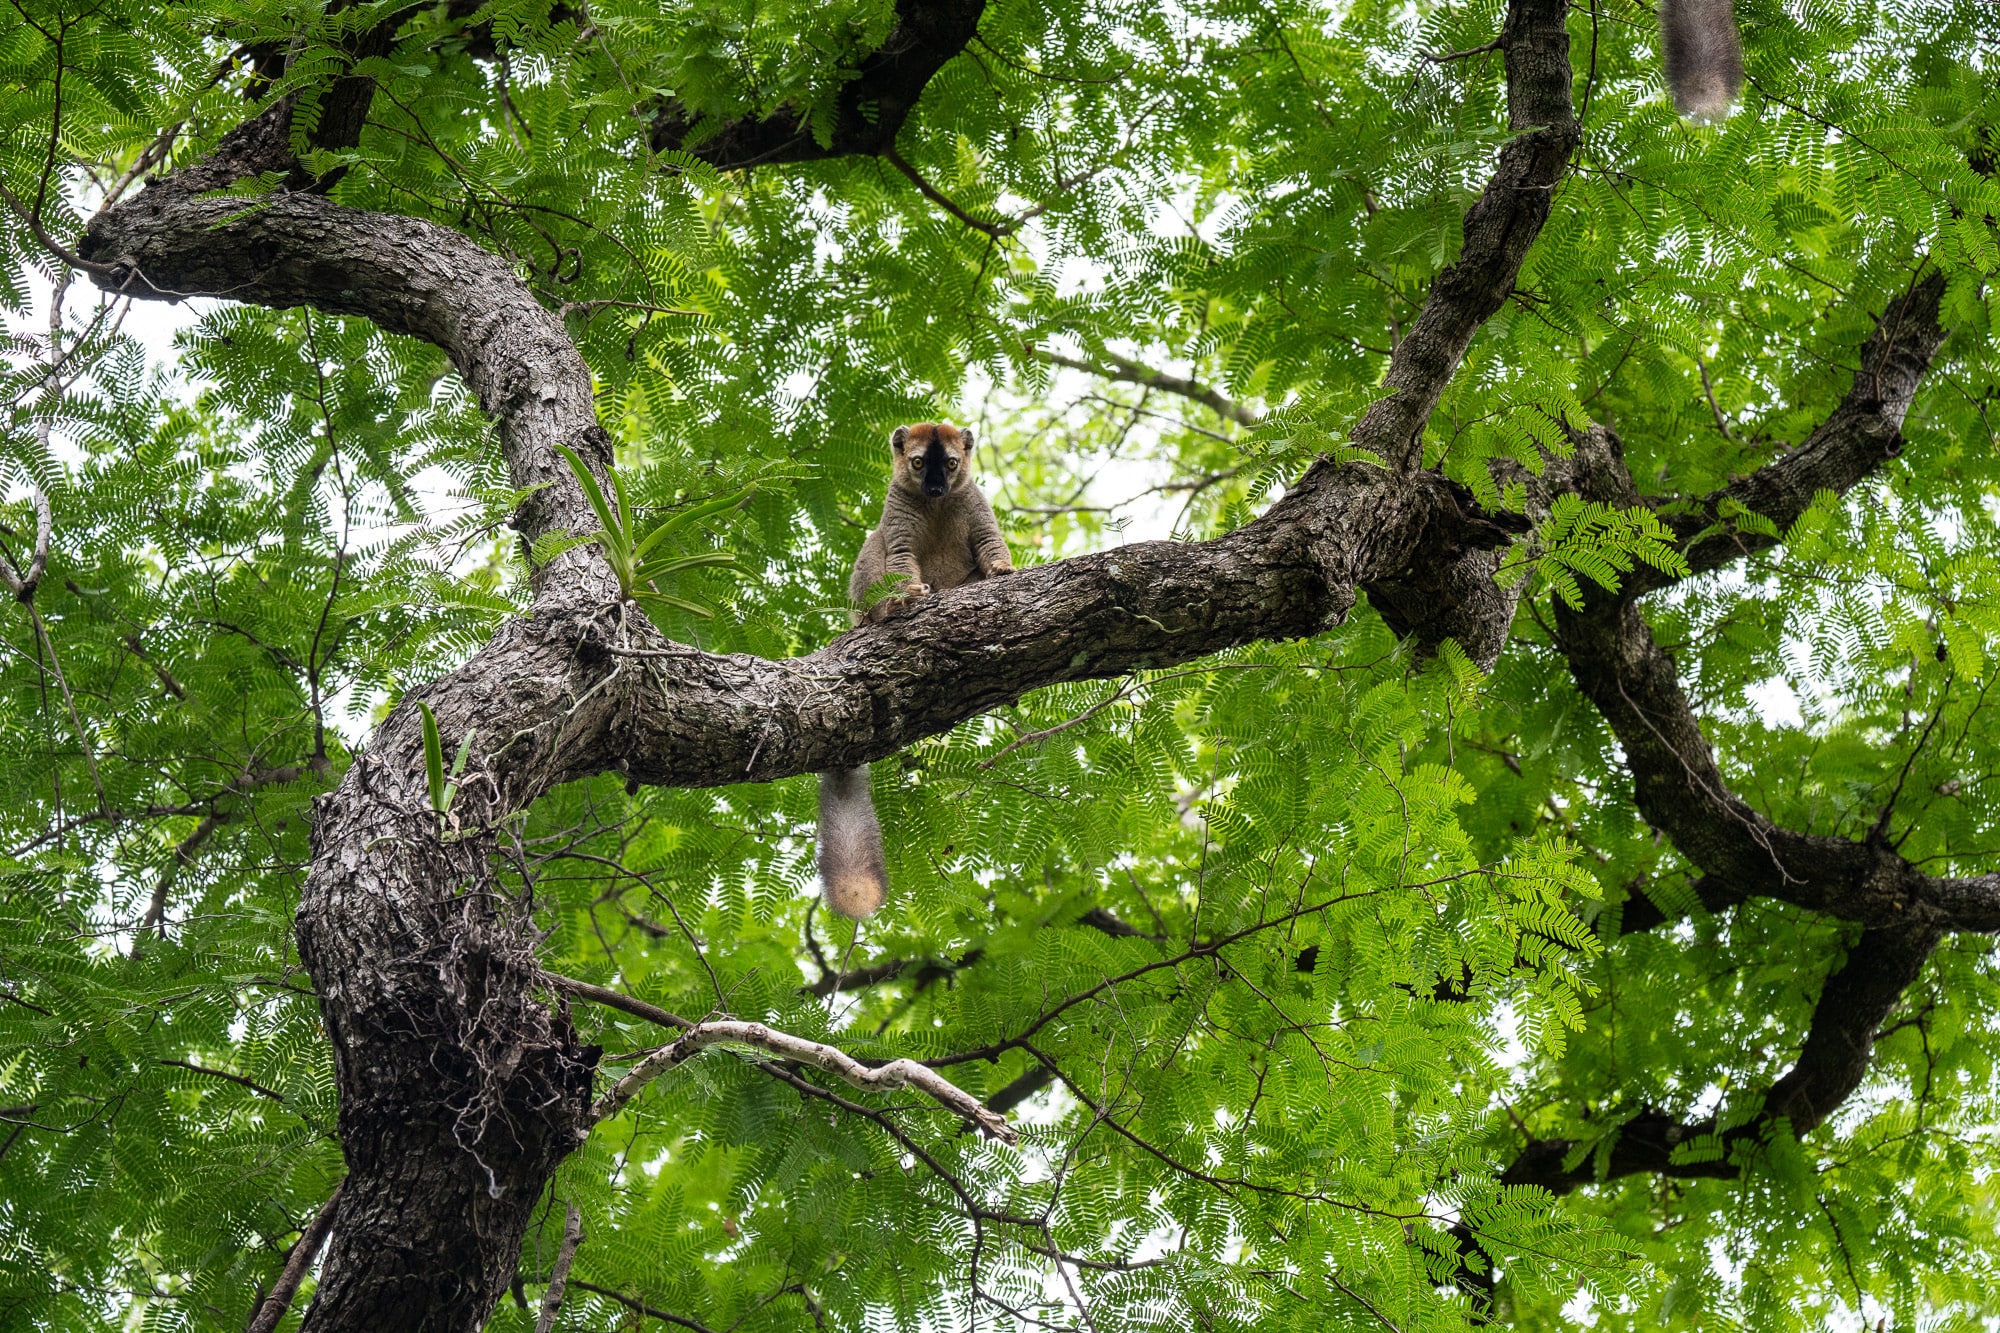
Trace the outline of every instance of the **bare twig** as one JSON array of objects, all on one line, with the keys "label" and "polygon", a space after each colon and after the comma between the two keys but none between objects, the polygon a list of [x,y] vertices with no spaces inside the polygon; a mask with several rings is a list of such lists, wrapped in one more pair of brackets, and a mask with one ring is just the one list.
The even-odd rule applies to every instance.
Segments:
[{"label": "bare twig", "polygon": [[595,1111],[599,1121],[616,1113],[649,1081],[710,1046],[725,1043],[746,1046],[769,1055],[821,1069],[862,1090],[885,1090],[914,1087],[991,1137],[1012,1144],[1018,1137],[1006,1118],[989,1110],[978,1100],[927,1067],[911,1059],[898,1059],[873,1069],[833,1046],[775,1031],[761,1023],[732,1020],[716,1020],[695,1025],[674,1042],[644,1060],[600,1098]]},{"label": "bare twig", "polygon": [[1705,395],[1714,417],[1718,429],[1725,438],[1733,443],[1737,440],[1715,398],[1708,369],[1703,358],[1695,357]]},{"label": "bare twig", "polygon": [[613,1300],[644,1317],[654,1319],[699,1333],[714,1333],[707,1326],[694,1320],[659,1309],[633,1297],[577,1278],[570,1284],[578,1288]]},{"label": "bare twig", "polygon": [[1191,379],[1166,373],[1110,351],[1098,352],[1101,362],[1089,361],[1029,345],[1025,350],[1029,356],[1045,363],[1084,371],[1108,380],[1138,384],[1188,399],[1208,407],[1222,417],[1248,428],[1258,427],[1264,419],[1260,414]]},{"label": "bare twig", "polygon": [[583,1238],[582,1220],[579,1208],[573,1202],[567,1205],[563,1238],[548,1284],[544,1292],[536,1325],[536,1333],[550,1333],[560,1309],[575,1253]]},{"label": "bare twig", "polygon": [[332,1229],[344,1188],[345,1181],[333,1193],[293,1247],[273,1289],[259,1306],[248,1326],[247,1333],[273,1333],[290,1306],[304,1277],[324,1245]]},{"label": "bare twig", "polygon": [[1037,743],[1087,721],[1106,708],[1128,697],[1147,682],[1133,680],[1082,712],[1048,728],[1021,736],[977,766],[981,770],[991,769],[1000,759],[1020,748]]},{"label": "bare twig", "polygon": [[0,198],[26,227],[44,250],[53,258],[70,267],[113,282],[119,290],[135,275],[118,265],[105,265],[86,260],[60,244],[47,232],[39,215],[9,190],[4,184],[0,184]]},{"label": "bare twig", "polygon": [[615,299],[597,299],[593,300],[563,302],[559,312],[564,318],[574,314],[593,315],[602,309],[624,309],[643,312],[649,315],[657,314],[691,317],[702,317],[703,311]]},{"label": "bare twig", "polygon": [[287,1099],[283,1095],[244,1076],[228,1071],[199,1065],[189,1061],[177,1059],[162,1059],[157,1062],[163,1066],[175,1067],[233,1083],[282,1104],[286,1104]]},{"label": "bare twig", "polygon": [[1436,64],[1443,64],[1503,49],[1503,39],[1497,38],[1482,45],[1457,51],[1440,54],[1427,51],[1419,52],[1424,59]]},{"label": "bare twig", "polygon": [[915,185],[925,197],[967,226],[996,240],[1005,238],[1018,228],[1019,223],[1014,221],[998,223],[980,218],[968,212],[934,187],[891,146],[883,155],[886,160]]},{"label": "bare twig", "polygon": [[35,544],[26,570],[17,571],[10,560],[0,557],[0,581],[16,599],[25,603],[31,599],[45,572],[52,529],[52,514],[47,495],[38,485],[34,490],[36,521]]},{"label": "bare twig", "polygon": [[996,1113],[928,1067],[907,1058],[872,1068],[833,1046],[773,1030],[761,1023],[724,1019],[696,1024],[610,989],[545,972],[550,984],[576,997],[592,1000],[679,1031],[679,1038],[644,1059],[600,1098],[593,1112],[598,1122],[618,1112],[651,1080],[712,1045],[727,1043],[749,1047],[768,1055],[821,1069],[860,1089],[873,1091],[913,1087],[988,1135],[1011,1145],[1018,1137],[1004,1115]]},{"label": "bare twig", "polygon": [[685,1031],[695,1027],[693,1022],[646,1002],[609,988],[552,973],[546,973],[547,980],[558,990],[575,997],[616,1009],[660,1026]]}]

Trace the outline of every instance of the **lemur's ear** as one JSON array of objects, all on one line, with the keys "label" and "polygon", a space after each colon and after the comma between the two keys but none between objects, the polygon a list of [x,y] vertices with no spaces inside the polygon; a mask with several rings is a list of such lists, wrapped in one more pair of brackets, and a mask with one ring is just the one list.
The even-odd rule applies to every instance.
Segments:
[{"label": "lemur's ear", "polygon": [[969,455],[974,450],[976,442],[975,432],[970,428],[962,428],[959,433],[961,444],[964,452]]},{"label": "lemur's ear", "polygon": [[892,448],[899,453],[903,451],[910,436],[910,428],[905,425],[896,427],[891,438]]}]

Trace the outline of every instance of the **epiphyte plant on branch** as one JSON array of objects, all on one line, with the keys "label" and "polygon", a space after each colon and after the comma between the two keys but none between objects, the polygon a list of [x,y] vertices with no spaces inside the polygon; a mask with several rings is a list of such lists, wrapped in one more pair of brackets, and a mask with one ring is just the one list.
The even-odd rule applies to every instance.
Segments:
[{"label": "epiphyte plant on branch", "polygon": [[715,614],[712,606],[662,591],[661,582],[671,584],[675,575],[694,569],[738,569],[735,557],[729,550],[683,554],[668,540],[694,525],[742,506],[754,493],[754,486],[683,508],[641,535],[637,531],[623,481],[615,469],[610,472],[615,508],[608,500],[582,458],[567,446],[557,446],[601,525],[585,539],[596,544],[617,581],[622,599],[678,610],[707,619]]},{"label": "epiphyte plant on branch", "polygon": [[[2000,629],[1992,282],[2000,267],[1991,9],[1972,0],[1750,4],[1634,5],[944,0],[273,5],[265,0],[14,0],[0,11],[0,241],[6,249],[0,524],[0,1327],[360,1330],[1291,1329],[1982,1327],[1995,1290],[2000,736],[1991,711]],[[883,439],[921,420],[974,428],[1012,574],[937,590],[850,630],[846,581],[881,505]],[[895,895],[860,925],[815,907],[813,773],[867,782]],[[728,581],[729,614],[702,615],[705,569]]]},{"label": "epiphyte plant on branch", "polygon": [[419,701],[418,706],[421,713],[428,793],[431,807],[441,821],[447,818],[458,794],[476,732],[468,731],[462,739],[448,770],[444,764],[443,747],[434,713],[426,702]]}]

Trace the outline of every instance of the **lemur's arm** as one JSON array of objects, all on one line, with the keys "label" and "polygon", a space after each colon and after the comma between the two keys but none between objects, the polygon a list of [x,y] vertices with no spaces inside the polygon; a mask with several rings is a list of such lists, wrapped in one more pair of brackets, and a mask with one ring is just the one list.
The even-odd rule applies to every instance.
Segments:
[{"label": "lemur's arm", "polygon": [[988,578],[1013,572],[1011,556],[991,505],[976,484],[967,487],[967,504],[971,512],[968,525],[972,550],[981,575]]},{"label": "lemur's arm", "polygon": [[917,554],[918,540],[926,517],[898,491],[892,488],[886,501],[880,530],[886,558],[886,575],[902,575],[906,581],[895,590],[901,596],[922,596],[929,592]]}]

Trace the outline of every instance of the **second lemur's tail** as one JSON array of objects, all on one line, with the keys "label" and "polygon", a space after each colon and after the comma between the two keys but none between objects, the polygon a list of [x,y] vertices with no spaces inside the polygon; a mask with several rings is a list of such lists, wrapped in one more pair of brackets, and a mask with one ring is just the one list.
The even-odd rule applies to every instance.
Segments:
[{"label": "second lemur's tail", "polygon": [[1732,0],[1659,0],[1664,69],[1676,108],[1684,116],[1715,120],[1726,113],[1740,90],[1744,72],[1740,40]]},{"label": "second lemur's tail", "polygon": [[857,921],[872,915],[884,902],[887,888],[883,846],[879,823],[872,803],[869,768],[862,766],[819,773],[819,866],[826,904],[834,911]]}]

